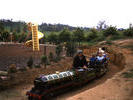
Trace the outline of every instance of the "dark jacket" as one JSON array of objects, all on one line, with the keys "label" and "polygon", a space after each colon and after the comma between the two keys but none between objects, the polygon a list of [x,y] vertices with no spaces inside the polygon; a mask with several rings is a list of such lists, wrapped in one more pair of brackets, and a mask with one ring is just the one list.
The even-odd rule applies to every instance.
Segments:
[{"label": "dark jacket", "polygon": [[84,54],[81,60],[79,57],[80,56],[75,56],[73,62],[73,67],[75,68],[84,67],[82,66],[87,66],[86,56],[85,58]]}]

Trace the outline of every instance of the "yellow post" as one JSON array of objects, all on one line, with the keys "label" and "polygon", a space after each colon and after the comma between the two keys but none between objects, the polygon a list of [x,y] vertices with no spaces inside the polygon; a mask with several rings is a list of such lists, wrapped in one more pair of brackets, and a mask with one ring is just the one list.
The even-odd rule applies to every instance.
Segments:
[{"label": "yellow post", "polygon": [[39,45],[38,32],[38,25],[34,25],[33,23],[32,28],[32,35],[33,47],[33,51],[39,51]]}]

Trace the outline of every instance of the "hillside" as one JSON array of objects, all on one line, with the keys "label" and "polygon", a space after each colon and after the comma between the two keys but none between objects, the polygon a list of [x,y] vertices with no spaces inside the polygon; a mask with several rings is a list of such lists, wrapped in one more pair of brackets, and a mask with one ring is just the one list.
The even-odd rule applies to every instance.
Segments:
[{"label": "hillside", "polygon": [[[0,24],[1,22],[3,24],[5,29],[12,32],[15,31],[18,33],[22,32],[22,31],[26,32],[27,31],[26,28],[26,22],[22,21],[15,21],[3,19],[4,20],[0,20]],[[76,29],[78,27],[68,26],[70,25],[58,24],[53,24],[43,23],[39,25],[39,30],[42,32],[57,32],[61,31],[65,28],[66,28],[71,31]],[[86,28],[82,28],[86,30],[90,28],[84,27]]]}]

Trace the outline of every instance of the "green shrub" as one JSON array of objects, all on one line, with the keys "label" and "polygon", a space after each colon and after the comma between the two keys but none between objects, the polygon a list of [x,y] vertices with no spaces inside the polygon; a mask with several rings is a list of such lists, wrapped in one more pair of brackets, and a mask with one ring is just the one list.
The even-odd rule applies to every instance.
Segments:
[{"label": "green shrub", "polygon": [[32,56],[31,56],[28,61],[27,64],[28,67],[31,68],[33,67],[33,60]]},{"label": "green shrub", "polygon": [[91,41],[97,38],[98,36],[98,31],[95,29],[91,29],[91,33],[89,34],[88,35],[86,38],[87,41]]},{"label": "green shrub", "polygon": [[115,40],[122,39],[126,38],[122,35],[124,34],[118,34],[113,36],[109,39],[111,40]]},{"label": "green shrub", "polygon": [[50,52],[49,55],[49,60],[52,61],[53,61],[54,57],[52,52]]},{"label": "green shrub", "polygon": [[42,64],[46,64],[47,62],[47,56],[43,55],[41,57],[41,62]]},{"label": "green shrub", "polygon": [[55,57],[53,61],[56,63],[61,60],[61,57]]},{"label": "green shrub", "polygon": [[15,64],[11,64],[8,69],[8,72],[11,73],[16,73],[17,71],[16,65]]},{"label": "green shrub", "polygon": [[130,71],[122,73],[122,74],[124,77],[125,78],[133,78],[133,70],[130,70]]},{"label": "green shrub", "polygon": [[111,27],[109,27],[103,31],[104,36],[111,36],[109,35],[113,36],[111,35],[117,35],[118,33],[117,28],[115,27],[109,26]]},{"label": "green shrub", "polygon": [[133,37],[133,28],[128,28],[130,29],[127,29],[122,33],[126,36],[128,36],[131,37],[129,36]]},{"label": "green shrub", "polygon": [[107,45],[112,45],[113,44],[112,41],[108,40],[106,42]]},{"label": "green shrub", "polygon": [[69,56],[73,56],[75,54],[77,45],[73,42],[67,42],[66,45],[66,55]]},{"label": "green shrub", "polygon": [[57,57],[58,55],[59,57],[61,53],[63,49],[63,47],[61,45],[57,45],[56,50]]}]

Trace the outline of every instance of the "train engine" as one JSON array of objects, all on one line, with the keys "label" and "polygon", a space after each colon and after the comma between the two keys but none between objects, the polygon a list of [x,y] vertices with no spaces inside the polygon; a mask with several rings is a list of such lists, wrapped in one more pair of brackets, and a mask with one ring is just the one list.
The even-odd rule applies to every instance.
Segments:
[{"label": "train engine", "polygon": [[34,80],[34,86],[31,90],[26,93],[26,96],[27,94],[29,100],[44,100],[49,96],[51,96],[57,93],[59,93],[69,88],[75,88],[75,87],[83,85],[85,83],[89,82],[91,80],[96,78],[97,77],[101,76],[106,73],[107,70],[106,67],[101,67],[99,71],[98,72],[95,68],[91,68],[83,69],[84,68],[76,69],[72,69],[67,71],[55,73],[55,74],[46,75],[42,75]]}]

